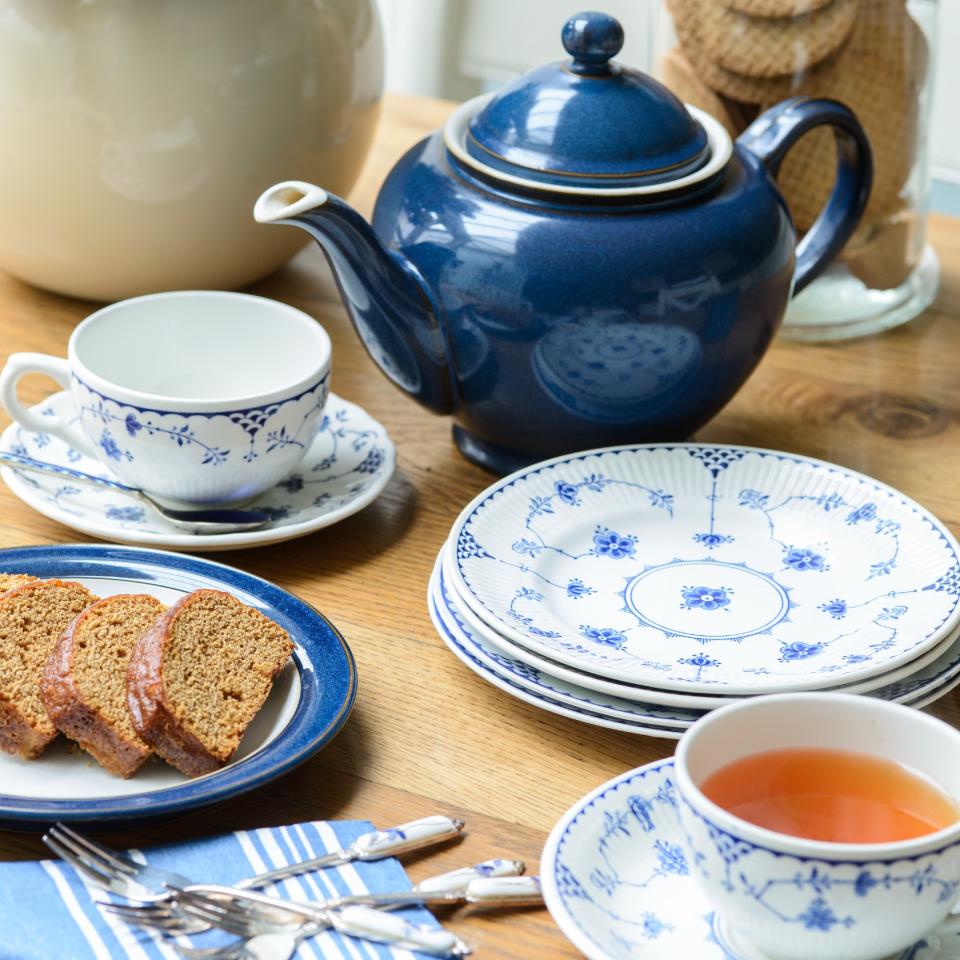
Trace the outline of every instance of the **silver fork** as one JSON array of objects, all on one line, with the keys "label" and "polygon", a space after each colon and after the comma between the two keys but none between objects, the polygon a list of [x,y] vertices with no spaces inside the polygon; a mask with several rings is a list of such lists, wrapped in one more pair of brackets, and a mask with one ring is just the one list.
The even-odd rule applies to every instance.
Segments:
[{"label": "silver fork", "polygon": [[[58,822],[44,835],[43,841],[55,854],[69,863],[95,885],[129,899],[149,903],[174,903],[179,889],[201,886],[184,875],[137,862],[132,857],[96,842]],[[250,877],[234,885],[240,889],[254,889],[321,868],[340,865],[357,860],[374,860],[396,855],[455,837],[462,831],[465,822],[441,816],[432,816],[398,826],[385,831],[376,830],[359,837],[346,848]]]},{"label": "silver fork", "polygon": [[[424,902],[424,898],[441,894],[457,893],[465,894],[468,886],[473,880],[484,878],[515,877],[522,875],[525,867],[522,861],[506,860],[498,858],[431,877],[406,890],[336,896],[307,904],[307,910],[322,908],[328,910],[357,905],[389,908]],[[134,905],[98,901],[99,906],[133,924],[159,929],[168,934],[197,933],[199,921],[186,916],[179,907],[179,898],[175,905],[169,902]],[[207,892],[215,895],[222,893],[224,898],[242,906],[247,905],[250,911],[256,910],[256,914],[287,925],[293,921],[291,913],[297,913],[296,919],[303,920],[303,914],[288,908],[289,901],[264,898],[235,887],[221,887],[192,885],[183,889],[189,893]]]},{"label": "silver fork", "polygon": [[352,906],[330,913],[329,922],[308,921],[304,923],[280,925],[254,921],[246,914],[241,912],[231,919],[223,918],[224,929],[239,935],[242,939],[221,948],[196,948],[173,945],[179,954],[191,960],[289,960],[304,940],[328,928],[332,928],[343,934],[442,957],[455,958],[467,956],[472,952],[470,946],[450,931],[414,924],[401,917],[363,906]]},{"label": "silver fork", "polygon": [[[288,901],[253,893],[233,891],[230,902],[223,902],[207,894],[187,893],[182,902],[183,910],[211,924],[245,938],[222,948],[204,951],[193,948],[177,948],[183,956],[196,960],[235,960],[240,957],[258,960],[288,960],[296,951],[302,941],[330,927],[344,933],[446,956],[462,956],[465,943],[451,944],[442,935],[432,940],[401,920],[363,906],[350,906],[340,910],[330,910],[319,905]],[[485,906],[518,906],[543,905],[538,877],[475,878],[462,890],[447,890],[420,894],[413,900],[414,890],[393,897],[392,905],[470,903]],[[253,917],[237,900],[266,904],[308,918],[292,925]]]}]

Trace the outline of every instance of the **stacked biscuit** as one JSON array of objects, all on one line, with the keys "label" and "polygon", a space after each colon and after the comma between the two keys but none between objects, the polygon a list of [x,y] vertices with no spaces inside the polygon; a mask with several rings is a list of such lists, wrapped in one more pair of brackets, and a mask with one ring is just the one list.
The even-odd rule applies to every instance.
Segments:
[{"label": "stacked biscuit", "polygon": [[[918,261],[922,246],[908,184],[918,151],[917,120],[928,63],[927,46],[923,33],[908,13],[905,0],[668,0],[679,42],[660,62],[660,78],[683,100],[714,115],[736,136],[761,112],[787,97],[799,95],[834,98],[850,106],[863,124],[873,148],[875,168],[873,191],[860,227],[841,257],[851,271],[872,288],[887,289],[902,284]],[[777,179],[800,232],[810,229],[832,188],[837,161],[832,133],[825,127],[806,134],[786,156]]]},{"label": "stacked biscuit", "polygon": [[287,632],[259,612],[221,591],[200,590],[183,597],[169,610],[152,595],[121,595],[99,599],[80,583],[0,573],[0,749],[27,759],[36,758],[61,732],[75,741],[109,771],[127,778],[154,752],[191,777],[216,770],[231,758],[245,730],[269,694],[272,682],[293,651]]}]

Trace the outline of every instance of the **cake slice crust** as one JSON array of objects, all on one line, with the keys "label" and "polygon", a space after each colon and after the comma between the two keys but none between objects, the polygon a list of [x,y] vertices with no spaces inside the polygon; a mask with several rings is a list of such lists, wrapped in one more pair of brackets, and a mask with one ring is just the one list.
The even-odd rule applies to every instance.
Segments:
[{"label": "cake slice crust", "polygon": [[200,590],[183,597],[142,636],[131,657],[127,681],[128,706],[138,735],[169,763],[190,777],[208,773],[224,765],[235,752],[248,725],[268,696],[273,680],[292,654],[293,645],[286,631],[268,618],[224,591]]},{"label": "cake slice crust", "polygon": [[153,752],[138,735],[129,713],[126,694],[126,682],[130,656],[138,640],[166,610],[166,606],[153,596],[138,594],[107,597],[87,607],[65,630],[46,664],[41,683],[41,697],[49,717],[58,729],[76,742],[110,772],[125,778],[131,776]]},{"label": "cake slice crust", "polygon": [[0,749],[29,759],[38,756],[59,732],[47,714],[40,696],[40,681],[46,662],[64,630],[79,613],[99,598],[81,584],[67,581],[47,580],[26,583],[0,596]]},{"label": "cake slice crust", "polygon": [[38,582],[38,578],[27,574],[20,574],[0,573],[0,594],[3,594],[30,583]]}]

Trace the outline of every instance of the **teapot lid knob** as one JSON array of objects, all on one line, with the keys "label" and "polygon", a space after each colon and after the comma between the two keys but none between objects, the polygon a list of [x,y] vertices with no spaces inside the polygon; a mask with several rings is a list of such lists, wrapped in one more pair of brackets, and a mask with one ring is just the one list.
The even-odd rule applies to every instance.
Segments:
[{"label": "teapot lid knob", "polygon": [[602,12],[586,11],[574,15],[565,24],[562,33],[562,41],[566,50],[574,58],[570,68],[575,73],[586,75],[606,75],[612,71],[608,61],[618,54],[624,42],[624,33],[621,24],[613,17]]}]

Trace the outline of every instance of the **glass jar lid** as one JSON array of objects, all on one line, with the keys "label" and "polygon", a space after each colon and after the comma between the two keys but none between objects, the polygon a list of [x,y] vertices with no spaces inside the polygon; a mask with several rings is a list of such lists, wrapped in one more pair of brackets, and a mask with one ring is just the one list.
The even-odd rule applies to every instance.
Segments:
[{"label": "glass jar lid", "polygon": [[613,61],[623,44],[623,29],[616,19],[603,13],[587,12],[573,16],[563,27],[562,41],[571,59],[536,68],[479,102],[473,100],[470,118],[461,117],[455,135],[458,155],[469,163],[546,188],[565,187],[592,192],[655,187],[686,179],[710,164],[714,151],[701,114],[693,115],[673,93],[651,77]]}]

